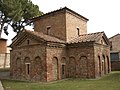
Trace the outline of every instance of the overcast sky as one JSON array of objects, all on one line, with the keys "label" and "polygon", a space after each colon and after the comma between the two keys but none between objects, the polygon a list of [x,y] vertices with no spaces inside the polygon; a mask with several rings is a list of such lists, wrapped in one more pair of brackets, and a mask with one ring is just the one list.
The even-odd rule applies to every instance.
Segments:
[{"label": "overcast sky", "polygon": [[120,4],[120,0],[31,0],[33,3],[38,5],[40,10],[45,13],[53,11],[62,8],[60,7],[65,7],[65,6],[69,8],[83,16],[89,19],[87,26],[88,33],[91,33],[104,31],[108,38],[116,34],[120,33]]},{"label": "overcast sky", "polygon": [[89,19],[88,24],[88,33],[90,33],[104,31],[108,37],[110,37],[120,32],[120,0],[32,0],[33,3],[39,5],[40,10],[44,12],[45,13],[55,10],[60,9],[60,7],[64,7],[67,6],[69,8],[82,15]]}]

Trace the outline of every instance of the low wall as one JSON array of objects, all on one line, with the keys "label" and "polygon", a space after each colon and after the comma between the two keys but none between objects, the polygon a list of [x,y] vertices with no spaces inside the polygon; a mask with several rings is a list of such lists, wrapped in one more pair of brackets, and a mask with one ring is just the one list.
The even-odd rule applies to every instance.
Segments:
[{"label": "low wall", "polygon": [[0,54],[0,68],[9,68],[10,66],[10,53],[6,53],[4,54]]},{"label": "low wall", "polygon": [[111,69],[114,70],[120,70],[120,61],[111,61]]}]

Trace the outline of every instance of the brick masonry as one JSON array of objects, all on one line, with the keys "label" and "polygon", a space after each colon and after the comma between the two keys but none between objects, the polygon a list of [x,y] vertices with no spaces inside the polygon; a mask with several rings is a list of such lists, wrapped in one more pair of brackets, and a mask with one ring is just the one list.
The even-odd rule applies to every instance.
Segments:
[{"label": "brick masonry", "polygon": [[[109,38],[109,40],[111,44],[111,52],[110,50],[111,54],[117,53],[118,54],[118,58],[116,58],[112,60],[111,61],[111,69],[114,70],[120,70],[120,45],[119,47],[120,41],[120,34],[117,34],[113,36],[114,37]],[[115,55],[114,57],[116,57]],[[112,55],[112,57],[113,57],[113,56]]]},{"label": "brick masonry", "polygon": [[5,39],[0,38],[0,54],[5,54],[7,51],[7,40]]},{"label": "brick masonry", "polygon": [[120,61],[111,61],[111,69],[114,70],[118,70],[116,71],[120,70]]},{"label": "brick masonry", "polygon": [[[100,33],[99,37],[101,35],[102,35],[97,42],[91,40],[91,41],[80,42],[68,43],[71,39],[79,37],[78,36],[77,26],[80,30],[80,35],[88,33],[87,32],[87,19],[84,17],[67,8],[64,8],[59,10],[52,12],[49,13],[37,18],[34,22],[35,26],[34,29],[36,30],[33,32],[41,32],[48,35],[52,37],[55,37],[61,40],[65,40],[65,43],[56,42],[52,41],[48,41],[43,38],[39,38],[39,40],[35,38],[33,38],[33,35],[28,35],[26,34],[20,37],[19,36],[17,40],[15,40],[11,46],[12,48],[10,55],[11,55],[11,65],[10,69],[11,75],[13,79],[25,80],[34,81],[39,81],[46,82],[63,79],[66,78],[80,78],[84,79],[89,78],[97,78],[102,76],[110,72],[111,71],[110,64],[110,54],[109,45],[107,41],[107,39],[104,34]],[[48,34],[47,28],[49,27],[50,31]],[[91,34],[90,36],[94,35],[95,34]],[[104,37],[105,39],[102,38]]]},{"label": "brick masonry", "polygon": [[109,38],[109,40],[111,43],[111,49],[112,53],[114,51],[119,51],[120,49],[120,45],[119,47],[120,41],[120,34],[116,34],[118,35],[114,35],[113,37]]},{"label": "brick masonry", "polygon": [[87,34],[87,19],[85,19],[75,14],[70,12],[69,10],[63,9],[57,12],[51,13],[47,15],[43,16],[42,15],[39,19],[35,20],[34,25],[35,23],[34,29],[35,31],[45,33],[43,34],[47,34],[47,27],[51,26],[50,27],[50,31],[49,35],[59,38],[63,40],[68,41],[78,36],[77,29],[78,27],[80,30],[80,35],[85,34]]}]

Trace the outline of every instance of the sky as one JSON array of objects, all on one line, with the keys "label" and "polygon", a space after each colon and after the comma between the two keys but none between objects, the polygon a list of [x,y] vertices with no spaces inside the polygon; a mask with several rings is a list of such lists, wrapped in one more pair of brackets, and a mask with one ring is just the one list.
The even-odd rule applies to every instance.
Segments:
[{"label": "sky", "polygon": [[84,16],[89,19],[88,23],[87,24],[88,28],[87,26],[88,33],[91,33],[104,31],[106,34],[108,38],[114,35],[119,33],[120,31],[120,4],[120,0],[32,0],[33,3],[38,5],[40,10],[44,12],[45,13],[53,11],[62,8],[60,7],[65,7],[65,6],[69,8],[83,16]]},{"label": "sky", "polygon": [[[89,19],[88,23],[87,24],[87,29],[88,33],[91,33],[100,32],[104,31],[108,38],[109,38],[119,33],[120,33],[120,6],[119,2],[120,2],[119,0],[31,0],[34,4],[38,5],[40,10],[41,11],[45,13],[46,13],[62,8],[66,6],[67,7],[78,13],[83,16]],[[3,37],[7,38],[8,40],[9,38],[8,44],[12,43],[11,42],[10,39],[14,37],[14,36],[16,34],[12,33],[11,32],[9,36],[5,36],[3,33]]]}]

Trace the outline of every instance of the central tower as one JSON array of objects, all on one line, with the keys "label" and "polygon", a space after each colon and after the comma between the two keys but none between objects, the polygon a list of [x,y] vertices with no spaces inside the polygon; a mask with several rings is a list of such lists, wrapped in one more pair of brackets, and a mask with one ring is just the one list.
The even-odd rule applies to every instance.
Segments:
[{"label": "central tower", "polygon": [[38,32],[43,32],[41,33],[47,34],[51,36],[56,37],[63,40],[67,42],[71,40],[73,38],[77,37],[82,34],[87,34],[87,23],[88,19],[75,12],[70,9],[69,9],[66,7],[55,11],[44,14],[44,15],[33,19],[34,21],[33,20],[35,27],[34,25],[34,30]]}]

